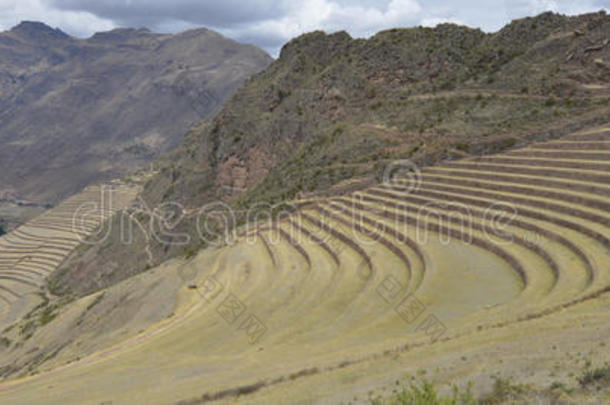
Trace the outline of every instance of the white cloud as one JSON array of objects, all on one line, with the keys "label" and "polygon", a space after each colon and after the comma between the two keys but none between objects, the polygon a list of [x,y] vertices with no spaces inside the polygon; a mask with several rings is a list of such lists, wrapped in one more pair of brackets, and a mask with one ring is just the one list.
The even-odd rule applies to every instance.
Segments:
[{"label": "white cloud", "polygon": [[554,0],[530,0],[531,5],[530,8],[532,14],[538,14],[546,11],[550,11],[557,12],[559,8],[557,4]]},{"label": "white cloud", "polygon": [[250,38],[271,38],[275,39],[274,43],[267,47],[272,53],[276,53],[279,45],[302,33],[317,30],[323,30],[329,32],[345,30],[355,37],[367,37],[383,29],[401,26],[407,26],[417,24],[422,14],[422,8],[416,0],[392,0],[384,10],[370,5],[345,5],[329,0],[312,0],[308,2],[295,3],[282,18],[272,19],[257,22],[250,24],[227,28],[215,27],[224,34],[248,42]]},{"label": "white cloud", "polygon": [[345,30],[355,37],[367,37],[383,29],[418,25],[433,26],[443,22],[452,22],[481,28],[487,31],[495,31],[511,20],[549,10],[570,15],[596,11],[603,7],[609,9],[609,0],[503,0],[481,4],[481,0],[463,0],[459,2],[450,2],[446,0],[311,0],[298,2],[293,0],[0,0],[0,28],[7,29],[25,19],[41,21],[77,36],[88,36],[97,31],[106,30],[119,26],[138,28],[144,26],[158,32],[175,32],[199,26],[207,26],[237,40],[258,45],[276,55],[283,43],[302,33],[320,29],[329,32]]},{"label": "white cloud", "polygon": [[458,19],[454,18],[442,18],[434,17],[432,18],[425,18],[421,20],[421,25],[425,27],[435,27],[440,24],[447,23],[451,23],[459,25],[466,25]]},{"label": "white cloud", "polygon": [[88,11],[101,17],[128,24],[135,22],[144,22],[154,24],[164,20],[176,20],[203,25],[217,24],[224,26],[241,23],[258,21],[271,18],[278,18],[284,15],[293,2],[289,0],[44,0],[49,4],[59,9],[70,10]]},{"label": "white cloud", "polygon": [[7,30],[25,20],[41,21],[53,27],[58,27],[69,34],[82,37],[91,35],[95,32],[113,29],[116,25],[111,21],[97,16],[89,12],[83,11],[59,10],[50,6],[42,0],[0,0],[0,29]]}]

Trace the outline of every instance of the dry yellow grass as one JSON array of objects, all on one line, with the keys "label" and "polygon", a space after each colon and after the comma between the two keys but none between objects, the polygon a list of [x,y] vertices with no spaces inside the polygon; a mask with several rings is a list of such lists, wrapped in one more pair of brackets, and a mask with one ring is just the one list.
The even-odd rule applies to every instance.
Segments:
[{"label": "dry yellow grass", "polygon": [[[1,403],[172,403],[180,400],[261,403],[311,403],[366,402],[370,391],[383,395],[390,393],[395,381],[422,368],[442,382],[474,381],[479,390],[489,383],[489,375],[496,371],[550,385],[549,370],[561,362],[561,377],[581,366],[563,356],[567,353],[587,352],[594,360],[607,358],[609,349],[598,343],[607,334],[610,282],[610,190],[604,178],[610,172],[586,166],[610,165],[609,133],[601,130],[586,133],[604,136],[593,156],[571,144],[555,162],[553,152],[544,158],[520,158],[527,150],[465,161],[423,171],[421,187],[411,192],[401,184],[375,187],[350,195],[310,202],[286,220],[264,225],[227,246],[206,249],[190,260],[175,260],[105,291],[102,308],[135,308],[158,307],[163,318],[137,312],[131,319],[143,329],[136,331],[125,322],[110,332],[90,334],[85,348],[74,344],[42,367],[39,375],[0,383]],[[34,334],[32,341],[42,342],[66,331],[97,297],[78,300],[63,311],[59,319]],[[120,298],[149,287],[155,294],[127,300]],[[99,322],[118,322],[115,314],[98,312]],[[40,263],[53,263],[55,256],[48,251],[40,255]],[[508,207],[516,214],[507,222],[501,220]],[[541,144],[528,150],[549,151],[551,144]],[[500,171],[484,165],[504,165]],[[581,167],[569,171],[564,164]],[[574,170],[581,176],[570,180]],[[515,164],[505,162],[519,156]]]}]

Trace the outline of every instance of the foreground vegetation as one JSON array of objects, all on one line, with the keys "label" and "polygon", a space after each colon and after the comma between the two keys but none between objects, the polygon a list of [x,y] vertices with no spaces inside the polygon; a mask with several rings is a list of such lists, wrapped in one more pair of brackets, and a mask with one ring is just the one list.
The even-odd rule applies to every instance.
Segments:
[{"label": "foreground vegetation", "polygon": [[[515,83],[496,84],[503,78],[518,78],[506,71],[491,81],[477,69],[481,56],[465,45],[459,55],[450,54],[453,41],[478,42],[483,51],[498,50],[491,60],[483,60],[480,69],[526,70],[543,48],[565,63],[564,50],[574,46],[578,62],[564,66],[571,76],[593,58],[579,46],[587,42],[574,29],[586,30],[589,40],[597,39],[608,19],[602,14],[569,19],[549,14],[515,23],[493,36],[450,26],[382,33],[370,42],[353,40],[344,34],[310,34],[288,45],[272,69],[251,80],[246,92],[215,120],[190,133],[181,149],[147,182],[144,203],[181,202],[190,213],[178,227],[137,230],[118,250],[116,234],[87,250],[76,235],[66,235],[75,205],[38,219],[1,241],[2,319],[7,325],[18,310],[25,315],[0,337],[0,374],[7,378],[28,377],[0,383],[1,403],[81,403],[94,394],[96,401],[197,404],[225,400],[251,403],[341,402],[359,393],[359,400],[459,404],[565,399],[603,401],[608,369],[591,367],[591,358],[607,358],[610,354],[601,344],[610,306],[610,126],[607,91],[594,95],[579,88],[605,77],[594,70],[565,88],[541,87],[508,92]],[[299,208],[238,235],[233,242],[206,249],[172,242],[195,227],[195,205],[220,197],[231,207],[250,208],[254,202],[297,197]],[[376,50],[408,49],[421,34],[430,45],[419,61],[434,66],[448,56],[453,68],[398,85],[386,83],[407,59],[393,60],[390,51],[386,67],[376,65],[383,57]],[[373,184],[373,178],[392,158],[409,157],[424,167],[414,189],[400,175],[391,182]],[[438,381],[452,381],[460,386],[436,388],[430,381],[397,382],[393,399],[385,385],[407,372],[436,365]],[[51,292],[65,293],[69,299],[45,302],[28,312],[23,299],[35,299],[30,285],[52,271]],[[528,385],[497,377],[489,394],[476,391],[489,385],[483,369],[496,370]],[[129,212],[146,226],[153,217],[171,218],[153,211],[130,206]],[[419,132],[402,122],[423,114],[435,130]],[[480,111],[471,130],[455,126],[475,104]],[[357,74],[342,84],[336,61],[355,67]],[[440,79],[462,79],[467,75],[474,80],[439,92]],[[307,180],[314,162],[322,163],[312,191]],[[328,198],[309,198],[316,188],[323,183]],[[122,230],[116,215],[101,228]],[[362,397],[366,389],[380,387],[385,394]],[[521,53],[512,51],[513,41],[528,44]],[[270,121],[282,130],[264,136]],[[444,121],[452,121],[450,132],[441,132]],[[84,228],[94,231],[100,225],[96,220]],[[154,265],[180,251],[181,257]],[[463,101],[463,105],[449,105],[452,97]],[[300,106],[305,117],[295,122]],[[520,122],[509,121],[512,111]]]},{"label": "foreground vegetation", "polygon": [[510,378],[493,377],[492,390],[478,397],[473,394],[471,382],[464,390],[454,385],[450,394],[440,394],[436,384],[426,379],[418,380],[414,378],[406,386],[394,391],[392,395],[386,398],[378,397],[370,400],[372,405],[488,405],[519,404],[524,405],[539,401],[551,404],[580,404],[589,394],[594,393],[596,398],[601,398],[605,395],[610,395],[610,365],[607,364],[598,368],[585,370],[572,382],[577,384],[569,386],[561,382],[555,381],[548,387],[541,389],[529,384],[516,383]]}]

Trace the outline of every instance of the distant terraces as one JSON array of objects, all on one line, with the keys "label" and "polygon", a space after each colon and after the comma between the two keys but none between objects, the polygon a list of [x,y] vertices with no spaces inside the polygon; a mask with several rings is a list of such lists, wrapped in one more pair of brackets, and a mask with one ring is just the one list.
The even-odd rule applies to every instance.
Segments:
[{"label": "distant terraces", "polygon": [[89,187],[79,194],[68,199],[56,207],[46,212],[10,233],[0,238],[0,320],[13,304],[39,291],[45,282],[45,278],[57,268],[82,241],[99,230],[103,222],[129,203],[136,195],[137,189],[132,186],[116,185],[93,186]]}]

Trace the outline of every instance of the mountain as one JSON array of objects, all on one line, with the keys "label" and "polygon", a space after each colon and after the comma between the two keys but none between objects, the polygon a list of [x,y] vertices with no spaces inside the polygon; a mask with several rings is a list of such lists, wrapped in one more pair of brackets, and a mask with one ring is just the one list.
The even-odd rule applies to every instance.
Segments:
[{"label": "mountain", "polygon": [[[384,169],[394,161],[407,158],[421,166],[464,157],[492,153],[560,136],[585,126],[608,122],[610,97],[610,18],[603,12],[571,17],[550,13],[513,21],[495,34],[446,23],[433,28],[391,29],[367,39],[354,39],[344,32],[330,34],[315,32],[302,35],[284,46],[278,59],[265,70],[253,76],[213,119],[188,132],[180,146],[157,162],[159,171],[147,184],[141,196],[147,207],[138,216],[146,223],[154,221],[153,208],[177,202],[185,209],[178,214],[197,212],[201,208],[219,201],[243,212],[259,205],[359,189],[381,179]],[[175,256],[190,253],[206,245],[216,231],[212,229],[202,236],[192,215],[174,223],[171,234],[189,234],[189,247],[182,243],[183,237],[163,242],[154,237],[152,227],[135,234],[132,244],[120,243],[119,219],[115,219],[112,238],[82,256],[73,256],[54,277],[52,285],[61,287],[56,292],[84,294],[100,287],[98,274],[103,273],[105,287]],[[246,219],[238,215],[237,224]]]},{"label": "mountain", "polygon": [[119,29],[98,33],[87,39],[77,39],[42,23],[25,21],[0,35],[0,195],[11,195],[13,200],[25,200],[41,204],[54,204],[92,183],[122,176],[152,161],[162,153],[178,145],[184,133],[194,124],[213,115],[224,101],[240,87],[248,76],[266,67],[272,60],[265,52],[253,46],[240,44],[207,29],[197,29],[174,35],[152,33],[146,29]]},{"label": "mountain", "polygon": [[134,174],[86,189],[0,239],[0,402],[4,404],[141,403],[161,404],[246,403],[250,404],[317,403],[601,404],[610,399],[610,347],[607,343],[610,300],[610,133],[609,18],[603,13],[569,17],[549,13],[515,21],[493,35],[454,25],[384,31],[365,41],[344,34],[309,33],[286,44],[278,61],[251,77],[214,118],[190,129],[179,147]]}]

